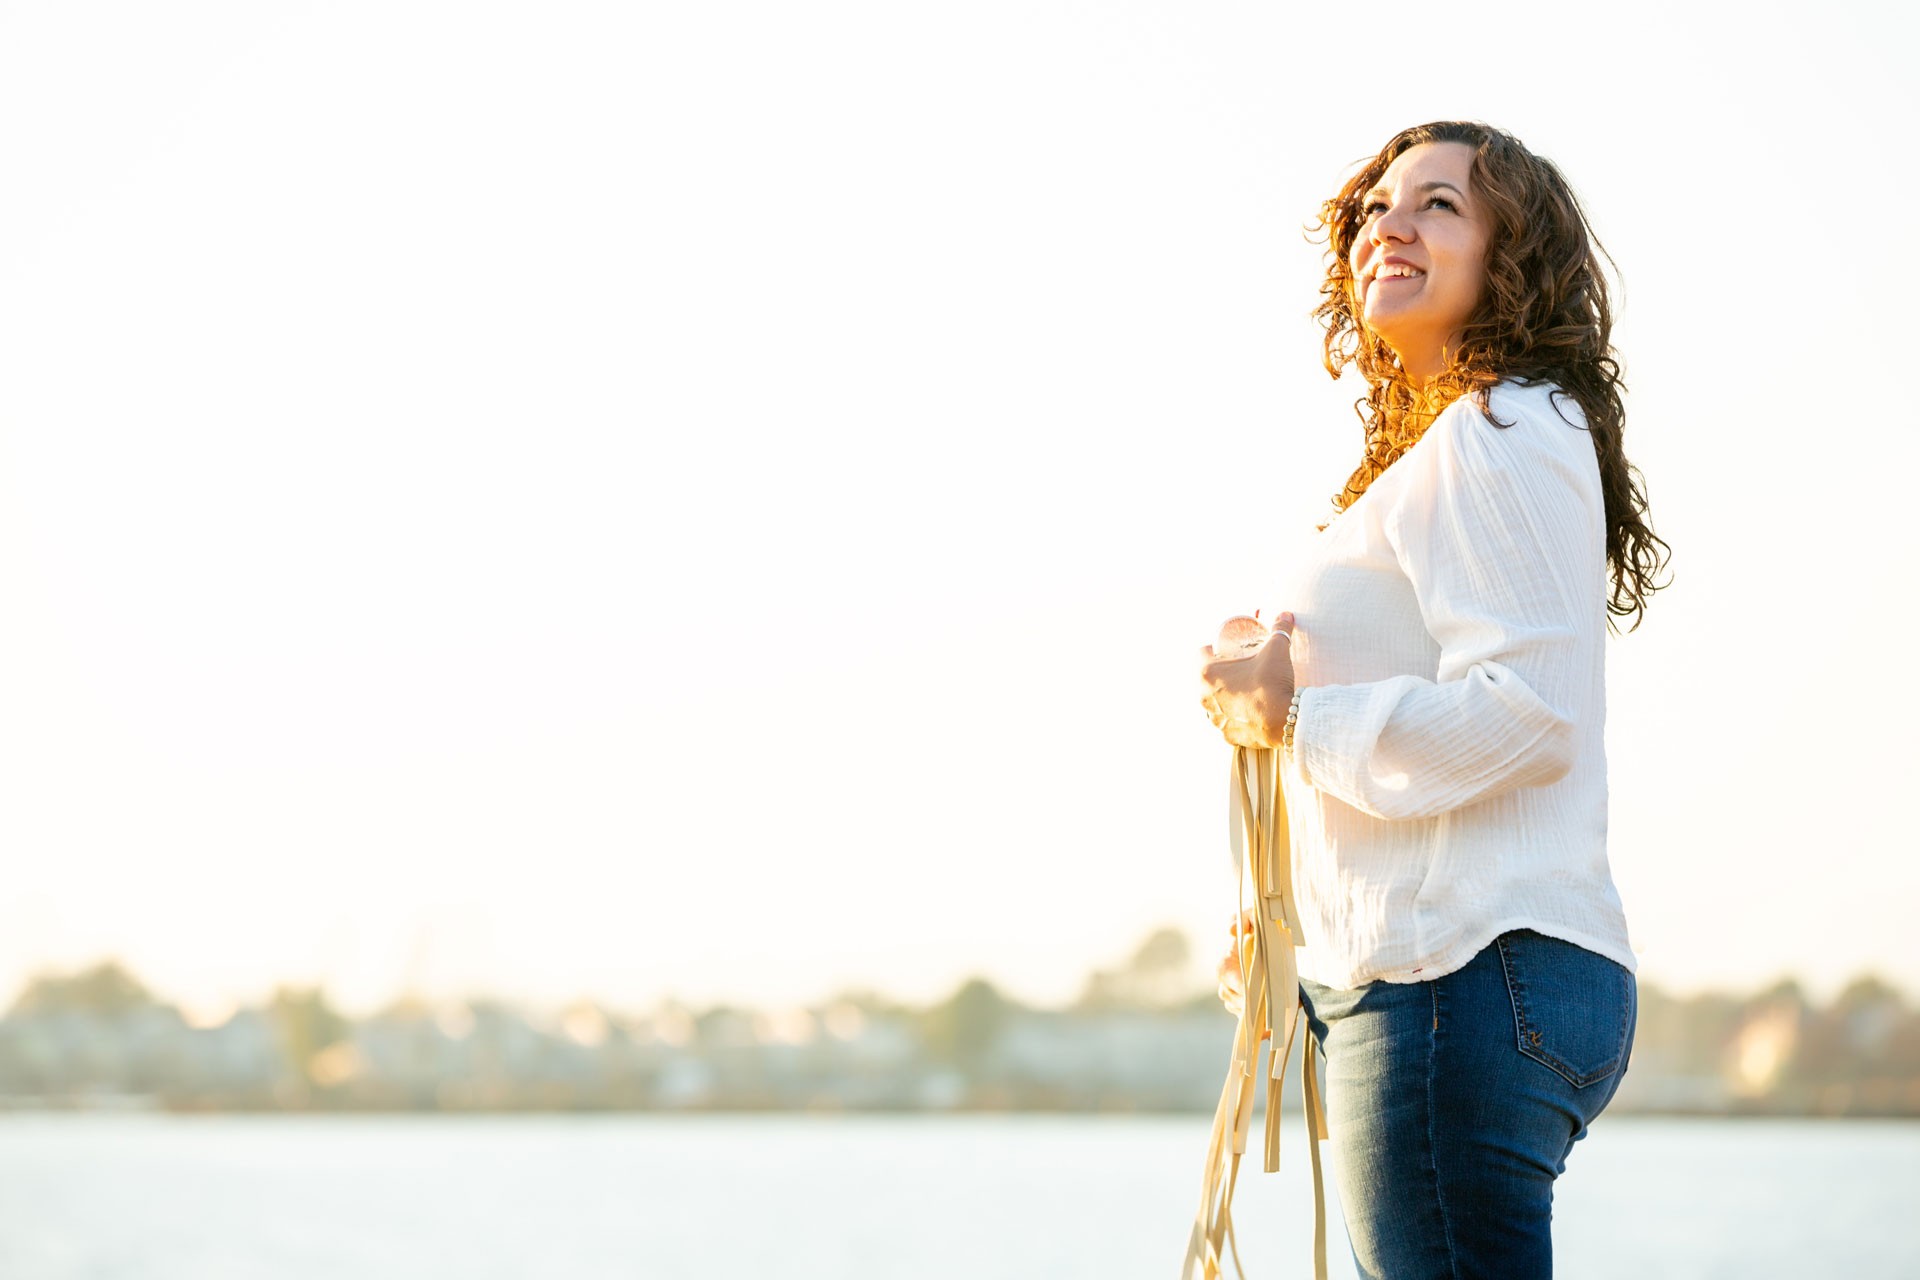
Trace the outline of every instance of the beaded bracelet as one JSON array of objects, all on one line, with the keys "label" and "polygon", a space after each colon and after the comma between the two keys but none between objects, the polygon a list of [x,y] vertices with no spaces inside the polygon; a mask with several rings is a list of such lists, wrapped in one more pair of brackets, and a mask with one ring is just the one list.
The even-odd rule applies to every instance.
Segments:
[{"label": "beaded bracelet", "polygon": [[1291,698],[1287,715],[1282,732],[1281,750],[1284,757],[1291,757],[1293,753],[1295,732],[1299,714],[1302,690],[1296,689]]}]

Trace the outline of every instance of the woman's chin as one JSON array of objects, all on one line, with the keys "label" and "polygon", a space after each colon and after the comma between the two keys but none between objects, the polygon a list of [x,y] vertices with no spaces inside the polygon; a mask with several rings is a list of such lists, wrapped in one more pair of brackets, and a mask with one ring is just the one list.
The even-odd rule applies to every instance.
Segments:
[{"label": "woman's chin", "polygon": [[1392,334],[1403,331],[1407,328],[1406,308],[1398,307],[1387,301],[1376,301],[1370,298],[1361,316],[1368,329],[1384,340],[1392,342]]}]

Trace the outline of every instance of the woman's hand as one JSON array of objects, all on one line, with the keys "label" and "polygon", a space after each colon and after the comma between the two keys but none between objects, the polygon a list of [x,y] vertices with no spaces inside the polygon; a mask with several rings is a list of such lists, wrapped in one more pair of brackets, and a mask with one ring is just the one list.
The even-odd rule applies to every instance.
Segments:
[{"label": "woman's hand", "polygon": [[1229,927],[1234,939],[1217,967],[1219,998],[1229,1012],[1239,1018],[1244,1008],[1245,994],[1242,976],[1243,965],[1251,965],[1253,958],[1253,909],[1249,908]]},{"label": "woman's hand", "polygon": [[1230,743],[1239,746],[1261,748],[1278,747],[1295,686],[1291,654],[1291,633],[1295,617],[1290,613],[1281,614],[1267,642],[1247,657],[1223,659],[1216,657],[1211,646],[1202,648],[1202,707]]}]

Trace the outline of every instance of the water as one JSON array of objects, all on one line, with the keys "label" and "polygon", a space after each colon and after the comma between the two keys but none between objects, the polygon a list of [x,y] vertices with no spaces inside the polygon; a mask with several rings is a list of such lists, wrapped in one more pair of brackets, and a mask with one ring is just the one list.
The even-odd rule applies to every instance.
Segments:
[{"label": "water", "polygon": [[[699,1116],[313,1118],[309,1117],[0,1116],[0,1276],[10,1280],[274,1280],[564,1277],[843,1280],[849,1277],[1086,1280],[1175,1277],[1199,1191],[1207,1118]],[[1677,1120],[1609,1116],[1575,1152],[1558,1192],[1556,1223],[1559,1277],[1907,1280],[1920,1275],[1920,1227],[1911,1206],[1920,1187],[1920,1124]],[[1299,1117],[1289,1115],[1279,1175],[1247,1167],[1236,1199],[1244,1257],[1256,1280],[1309,1275],[1310,1190]],[[1337,1222],[1334,1276],[1353,1276]]]}]

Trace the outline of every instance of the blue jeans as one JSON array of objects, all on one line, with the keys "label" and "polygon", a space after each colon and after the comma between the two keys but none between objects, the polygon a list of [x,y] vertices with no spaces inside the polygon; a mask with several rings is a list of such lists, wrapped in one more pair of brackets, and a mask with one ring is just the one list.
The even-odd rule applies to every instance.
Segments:
[{"label": "blue jeans", "polygon": [[1550,1223],[1553,1186],[1572,1147],[1611,1098],[1626,1068],[1638,1010],[1634,978],[1621,965],[1567,942],[1522,929],[1500,936],[1462,969],[1430,981],[1342,990],[1302,981],[1310,1027],[1326,1056],[1326,1102],[1340,1195],[1359,1273],[1368,1280],[1543,1280],[1552,1274]]}]

